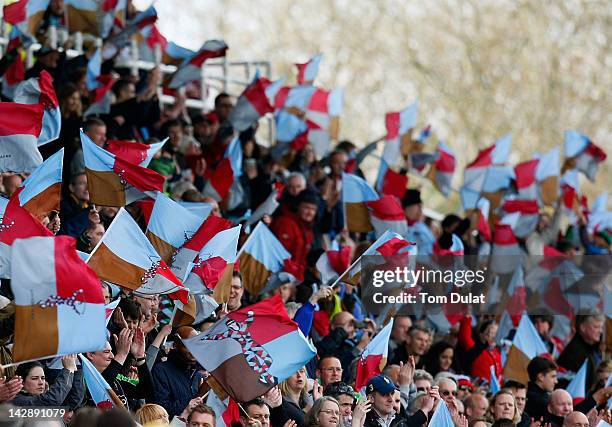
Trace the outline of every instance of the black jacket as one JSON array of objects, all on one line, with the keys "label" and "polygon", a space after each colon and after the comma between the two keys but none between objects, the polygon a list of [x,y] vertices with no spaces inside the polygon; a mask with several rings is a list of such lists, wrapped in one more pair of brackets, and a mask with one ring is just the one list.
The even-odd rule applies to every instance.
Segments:
[{"label": "black jacket", "polygon": [[[396,415],[395,416],[388,427],[420,427],[428,421],[427,415],[422,410],[418,410],[415,414],[406,418]],[[382,419],[373,408],[366,416],[364,427],[386,427]]]},{"label": "black jacket", "polygon": [[591,345],[586,343],[578,332],[567,345],[557,360],[558,365],[570,371],[575,372],[579,370],[585,359],[588,359],[587,369],[586,390],[590,389],[593,384],[594,375],[597,366],[601,360],[601,354],[599,350],[599,343]]},{"label": "black jacket", "polygon": [[39,395],[34,396],[23,390],[13,399],[11,403],[17,406],[61,406],[68,396],[72,388],[74,374],[64,368],[57,376],[54,383],[49,388],[49,390]]},{"label": "black jacket", "polygon": [[340,360],[343,370],[342,382],[350,383],[350,366],[353,359],[360,356],[361,352],[356,346],[354,342],[348,339],[348,333],[342,328],[337,328],[330,331],[330,333],[320,341],[315,344],[317,348],[319,357],[332,356],[336,357]]},{"label": "black jacket", "polygon": [[536,420],[538,420],[542,417],[546,416],[547,412],[547,408],[549,401],[550,397],[550,393],[542,389],[533,382],[529,382],[527,390],[527,400],[525,410],[530,416]]},{"label": "black jacket", "polygon": [[128,409],[132,409],[129,402],[131,400],[143,399],[148,403],[153,402],[153,383],[149,369],[145,363],[137,367],[138,371],[138,377],[139,381],[137,385],[133,385],[129,383],[117,380],[117,377],[121,372],[124,367],[113,359],[110,364],[101,374],[119,398]]}]

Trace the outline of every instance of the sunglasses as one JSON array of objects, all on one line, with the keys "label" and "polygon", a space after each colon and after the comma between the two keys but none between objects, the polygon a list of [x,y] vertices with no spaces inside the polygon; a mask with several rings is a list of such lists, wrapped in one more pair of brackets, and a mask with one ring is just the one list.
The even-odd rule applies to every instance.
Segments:
[{"label": "sunglasses", "polygon": [[443,396],[447,396],[452,395],[455,397],[458,395],[457,391],[442,390],[440,394]]}]

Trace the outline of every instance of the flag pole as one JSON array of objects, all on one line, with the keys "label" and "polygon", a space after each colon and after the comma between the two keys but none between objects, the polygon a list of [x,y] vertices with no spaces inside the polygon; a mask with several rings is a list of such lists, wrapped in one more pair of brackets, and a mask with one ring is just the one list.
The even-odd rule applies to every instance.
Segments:
[{"label": "flag pole", "polygon": [[330,287],[332,288],[337,285],[340,281],[342,277],[344,277],[345,274],[349,273],[352,268],[360,261],[363,256],[363,254],[362,254],[334,281]]},{"label": "flag pole", "polygon": [[240,249],[237,253],[236,259],[240,259],[239,258],[244,251],[247,245],[256,232],[259,227],[260,227],[261,223],[260,221],[250,234],[246,241],[243,244]]}]

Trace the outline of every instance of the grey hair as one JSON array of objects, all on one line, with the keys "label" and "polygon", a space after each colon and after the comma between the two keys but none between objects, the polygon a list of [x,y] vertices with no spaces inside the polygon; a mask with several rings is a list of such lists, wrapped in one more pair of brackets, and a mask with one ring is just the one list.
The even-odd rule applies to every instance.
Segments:
[{"label": "grey hair", "polygon": [[[304,421],[304,425],[307,427],[314,427],[318,426],[319,422],[319,415],[321,411],[324,402],[329,401],[333,402],[338,406],[338,410],[340,410],[340,406],[338,401],[334,398],[330,396],[323,396],[315,401],[311,409],[306,413]],[[339,425],[342,419],[339,416]]]},{"label": "grey hair", "polygon": [[304,175],[300,172],[293,172],[288,175],[287,180],[288,181],[293,178],[300,178],[305,185],[307,181]]},{"label": "grey hair", "polygon": [[422,369],[416,369],[413,378],[414,381],[421,380],[425,380],[429,381],[432,386],[434,383],[434,379],[432,375],[428,372]]}]

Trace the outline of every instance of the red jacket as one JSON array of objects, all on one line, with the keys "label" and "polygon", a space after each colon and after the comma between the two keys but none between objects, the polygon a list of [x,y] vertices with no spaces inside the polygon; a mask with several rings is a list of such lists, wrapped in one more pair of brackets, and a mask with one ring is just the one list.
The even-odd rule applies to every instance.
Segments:
[{"label": "red jacket", "polygon": [[471,316],[466,316],[461,320],[458,337],[460,346],[466,353],[466,361],[468,364],[470,376],[482,378],[490,383],[490,367],[495,365],[495,372],[500,383],[503,369],[501,359],[501,350],[497,347],[490,349],[485,344],[475,342],[472,337]]},{"label": "red jacket", "polygon": [[295,214],[291,212],[284,212],[278,217],[274,219],[271,225],[271,230],[276,236],[287,250],[292,256],[291,260],[297,264],[303,273],[307,265],[306,259],[314,240],[314,233],[311,225],[304,222]]}]

